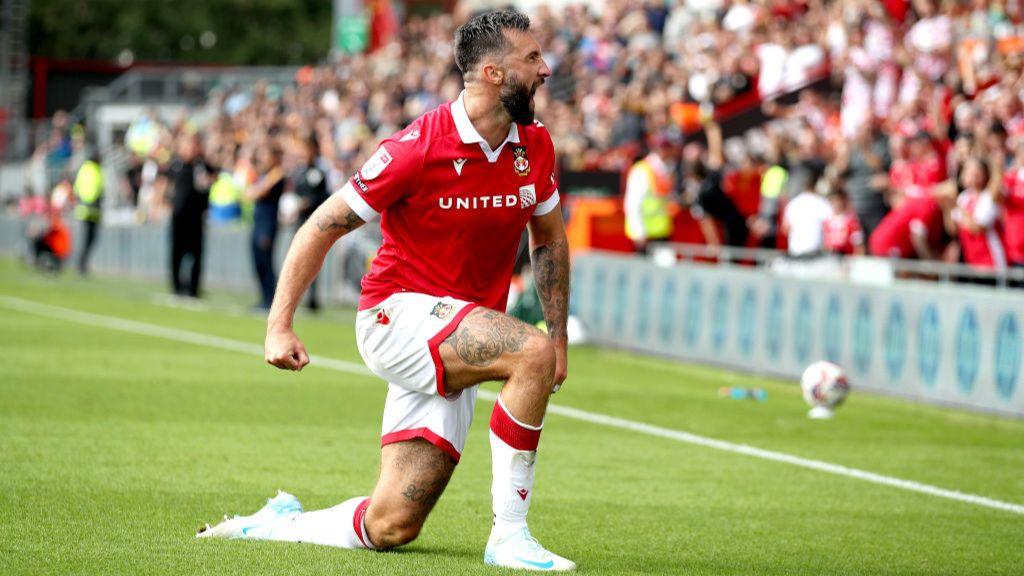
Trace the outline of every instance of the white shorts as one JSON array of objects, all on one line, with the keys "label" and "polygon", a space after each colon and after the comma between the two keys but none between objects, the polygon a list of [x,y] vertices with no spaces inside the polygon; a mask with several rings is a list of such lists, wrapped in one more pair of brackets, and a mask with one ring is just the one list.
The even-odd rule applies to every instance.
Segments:
[{"label": "white shorts", "polygon": [[473,415],[477,391],[475,386],[459,392],[446,393],[443,367],[437,347],[457,328],[460,321],[477,305],[449,297],[442,298],[421,294],[404,292],[392,295],[374,307],[358,312],[356,322],[357,347],[366,365],[389,384],[382,425],[382,445],[418,438],[425,439],[446,452],[458,463]]}]

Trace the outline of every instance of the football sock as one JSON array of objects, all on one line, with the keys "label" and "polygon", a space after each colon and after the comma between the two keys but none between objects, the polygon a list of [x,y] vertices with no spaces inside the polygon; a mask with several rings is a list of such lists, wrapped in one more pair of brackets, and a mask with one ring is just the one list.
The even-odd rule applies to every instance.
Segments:
[{"label": "football sock", "polygon": [[532,496],[536,451],[542,426],[529,426],[518,421],[510,414],[499,396],[492,412],[489,435],[492,455],[492,509],[494,516],[494,530],[499,536],[510,533],[526,526],[526,518]]},{"label": "football sock", "polygon": [[356,497],[330,508],[302,513],[292,518],[282,519],[271,524],[265,539],[282,541],[310,543],[352,549],[374,548],[366,532],[364,518],[369,502],[368,497]]}]

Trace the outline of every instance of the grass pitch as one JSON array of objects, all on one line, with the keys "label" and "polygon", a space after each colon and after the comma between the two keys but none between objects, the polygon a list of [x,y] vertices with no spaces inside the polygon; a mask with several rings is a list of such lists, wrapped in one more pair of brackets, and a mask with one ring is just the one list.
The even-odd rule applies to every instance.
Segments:
[{"label": "grass pitch", "polygon": [[[0,574],[496,574],[481,562],[490,522],[489,455],[486,432],[490,403],[480,401],[464,458],[419,540],[397,552],[369,553],[284,543],[194,540],[195,527],[224,513],[251,513],[280,487],[294,493],[311,510],[371,491],[377,470],[380,415],[386,389],[379,380],[312,366],[299,375],[277,371],[253,355],[98,327],[14,310],[0,301]],[[966,574],[1024,574],[1024,516],[552,415],[542,438],[531,527],[543,544],[575,561],[586,574]],[[925,406],[855,392],[833,422],[810,421],[795,384],[590,348],[576,348],[570,353],[570,378],[554,403],[1018,503],[1024,503],[1024,422]],[[0,260],[0,295],[261,345],[264,319],[245,313],[239,296],[215,295],[200,309],[170,307],[158,297],[164,287],[132,282],[41,277]],[[301,316],[296,327],[313,354],[357,362],[351,311],[335,310],[318,317]],[[728,385],[763,386],[770,396],[765,404],[719,399],[716,389]]]}]

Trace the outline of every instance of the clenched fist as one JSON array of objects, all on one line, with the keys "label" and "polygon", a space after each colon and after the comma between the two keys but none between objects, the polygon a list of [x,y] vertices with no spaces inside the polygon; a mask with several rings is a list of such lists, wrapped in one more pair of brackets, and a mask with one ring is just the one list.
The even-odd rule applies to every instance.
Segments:
[{"label": "clenched fist", "polygon": [[265,343],[265,358],[266,362],[278,368],[296,371],[300,371],[310,362],[308,354],[304,346],[292,329],[282,329],[280,330],[268,331]]}]

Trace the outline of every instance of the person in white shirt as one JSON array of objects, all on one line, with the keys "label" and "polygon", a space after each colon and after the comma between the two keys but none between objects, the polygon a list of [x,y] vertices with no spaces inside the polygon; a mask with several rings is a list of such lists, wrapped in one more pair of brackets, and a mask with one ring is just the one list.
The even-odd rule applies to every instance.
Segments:
[{"label": "person in white shirt", "polygon": [[[824,252],[824,226],[827,220],[833,216],[833,209],[824,196],[815,189],[807,188],[788,203],[783,214],[782,231],[788,238],[788,252],[791,257],[800,258],[807,258],[816,256]],[[824,180],[817,180],[822,184],[814,188],[824,187]]]}]

